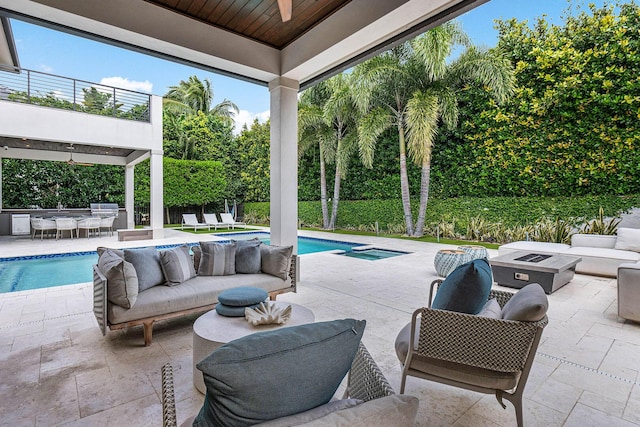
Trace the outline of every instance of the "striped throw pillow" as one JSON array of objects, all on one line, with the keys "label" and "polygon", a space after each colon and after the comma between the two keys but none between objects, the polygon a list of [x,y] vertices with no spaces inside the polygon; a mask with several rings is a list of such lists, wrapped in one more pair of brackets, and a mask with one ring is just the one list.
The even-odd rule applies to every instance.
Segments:
[{"label": "striped throw pillow", "polygon": [[222,244],[210,242],[200,242],[201,252],[202,252],[198,270],[198,275],[203,276],[209,276],[232,275],[236,274],[235,265],[236,243]]},{"label": "striped throw pillow", "polygon": [[197,275],[187,246],[183,245],[175,248],[164,250],[159,252],[161,266],[165,279],[166,284],[169,286],[177,285]]}]

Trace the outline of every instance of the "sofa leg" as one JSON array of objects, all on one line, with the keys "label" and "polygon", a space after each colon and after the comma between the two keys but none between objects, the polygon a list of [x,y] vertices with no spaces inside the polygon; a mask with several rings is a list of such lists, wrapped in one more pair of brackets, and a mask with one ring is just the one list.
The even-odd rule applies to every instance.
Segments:
[{"label": "sofa leg", "polygon": [[151,343],[152,339],[153,321],[143,322],[144,339],[144,343],[145,347],[149,346]]}]

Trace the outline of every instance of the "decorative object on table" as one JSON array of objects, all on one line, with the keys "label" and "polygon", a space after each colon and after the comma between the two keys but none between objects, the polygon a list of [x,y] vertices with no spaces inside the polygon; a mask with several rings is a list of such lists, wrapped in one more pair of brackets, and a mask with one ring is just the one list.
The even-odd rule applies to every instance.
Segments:
[{"label": "decorative object on table", "polygon": [[481,259],[483,258],[489,260],[489,255],[487,250],[485,247],[476,245],[462,245],[457,248],[466,252],[470,254],[472,260],[477,259]]},{"label": "decorative object on table", "polygon": [[471,255],[463,250],[445,249],[437,252],[434,259],[434,264],[437,274],[442,277],[447,277],[456,268],[461,265],[471,261]]},{"label": "decorative object on table", "polygon": [[270,324],[283,324],[287,322],[291,316],[292,306],[288,305],[285,307],[277,307],[275,304],[267,302],[261,302],[258,307],[253,308],[245,307],[245,317],[248,322],[254,326]]},{"label": "decorative object on table", "polygon": [[244,286],[225,290],[218,295],[218,303],[216,306],[216,312],[222,316],[233,317],[245,317],[245,308],[254,308],[258,307],[260,303],[264,302],[268,297],[268,293],[264,290],[256,287]]}]

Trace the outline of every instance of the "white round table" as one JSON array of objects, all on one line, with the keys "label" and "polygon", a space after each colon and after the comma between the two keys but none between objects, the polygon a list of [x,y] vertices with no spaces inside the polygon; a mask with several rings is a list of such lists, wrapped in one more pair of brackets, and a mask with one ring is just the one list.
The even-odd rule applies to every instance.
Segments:
[{"label": "white round table", "polygon": [[243,317],[227,317],[219,315],[214,309],[197,318],[193,327],[193,381],[195,388],[203,394],[206,390],[202,372],[196,368],[196,364],[205,358],[213,351],[227,342],[258,332],[267,331],[279,328],[315,322],[315,317],[312,311],[302,305],[279,301],[269,301],[270,304],[274,303],[278,306],[285,307],[290,304],[292,308],[290,320],[283,324],[274,324],[253,326]]}]

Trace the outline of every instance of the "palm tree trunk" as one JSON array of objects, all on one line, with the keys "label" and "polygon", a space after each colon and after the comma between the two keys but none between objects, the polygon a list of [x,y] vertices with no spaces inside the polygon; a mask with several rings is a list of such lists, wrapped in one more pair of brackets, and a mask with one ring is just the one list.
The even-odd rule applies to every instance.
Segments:
[{"label": "palm tree trunk", "polygon": [[401,192],[404,215],[405,218],[406,232],[408,236],[413,236],[413,223],[411,210],[410,195],[406,159],[406,146],[404,129],[402,120],[398,120],[399,143],[400,165],[400,172]]},{"label": "palm tree trunk", "polygon": [[323,223],[323,229],[329,229],[330,227],[328,211],[327,200],[326,169],[322,147],[320,147],[320,174],[321,196],[321,203]]},{"label": "palm tree trunk", "polygon": [[340,194],[341,178],[338,168],[336,167],[335,179],[334,184],[334,192],[332,206],[332,211],[330,223],[330,229],[334,229],[336,225],[337,213],[339,201]]},{"label": "palm tree trunk", "polygon": [[418,217],[415,229],[415,236],[419,237],[423,236],[424,230],[424,226],[426,214],[426,210],[428,201],[430,181],[430,161],[424,161],[422,165],[421,173],[420,196],[420,203],[419,208]]}]

